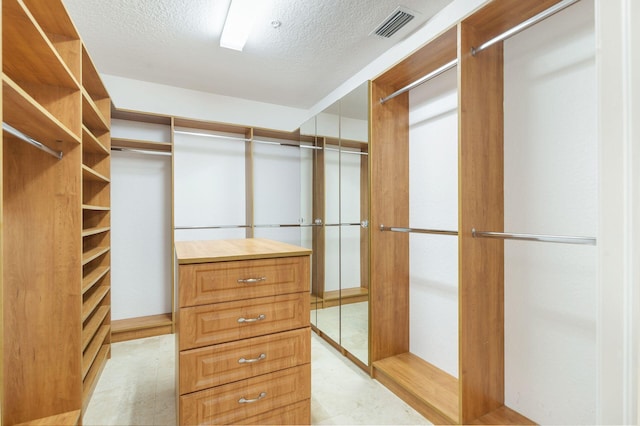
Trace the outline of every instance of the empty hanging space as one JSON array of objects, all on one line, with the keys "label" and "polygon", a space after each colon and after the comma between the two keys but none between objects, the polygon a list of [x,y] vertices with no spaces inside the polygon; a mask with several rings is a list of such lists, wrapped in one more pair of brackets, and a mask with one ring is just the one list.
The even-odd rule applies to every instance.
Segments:
[{"label": "empty hanging space", "polygon": [[372,118],[373,128],[371,154],[372,186],[377,189],[372,195],[372,251],[371,255],[372,339],[373,376],[433,422],[449,424],[459,422],[458,365],[457,227],[458,223],[457,191],[458,168],[457,140],[458,116],[457,109],[456,28],[452,28],[373,82]]},{"label": "empty hanging space", "polygon": [[180,119],[175,119],[174,138],[174,184],[175,192],[174,207],[175,241],[185,241],[215,239],[231,239],[251,237],[252,211],[251,204],[252,199],[251,154],[251,128],[215,123],[198,122]]},{"label": "empty hanging space", "polygon": [[505,318],[505,404],[541,424],[592,424],[596,422],[597,386],[596,306],[597,302],[597,250],[595,242],[598,221],[597,196],[597,109],[594,13],[594,2],[582,1],[506,41],[504,45],[504,138],[504,169],[505,231],[568,237],[567,243],[575,237],[586,237],[581,242],[592,240],[594,245],[508,240],[504,242]]},{"label": "empty hanging space", "polygon": [[429,407],[429,411],[423,409],[433,421],[445,423],[456,422],[458,415],[458,242],[457,234],[458,218],[458,112],[457,71],[454,67],[409,90],[409,228],[388,227],[390,232],[407,232],[409,236],[409,321],[410,339],[409,352],[375,362],[376,378],[390,387],[402,389],[421,406]]},{"label": "empty hanging space", "polygon": [[[566,315],[577,302],[580,310],[589,306],[588,284],[578,291],[563,272],[551,279],[554,270],[571,269],[576,259],[553,251],[567,249],[541,246],[536,241],[504,242],[504,238],[535,239],[529,234],[550,234],[548,239],[583,231],[570,229],[589,216],[589,205],[596,201],[589,189],[589,171],[595,172],[594,164],[579,159],[589,147],[576,148],[591,139],[582,133],[596,119],[589,112],[593,87],[575,72],[582,67],[585,57],[565,68],[583,48],[578,48],[585,32],[577,28],[576,6],[559,12],[576,1],[517,2],[506,1],[490,4],[461,23],[461,51],[460,220],[460,358],[461,422],[497,423],[526,422],[558,423],[593,422],[593,418],[576,420],[590,411],[585,405],[569,407],[574,397],[589,405],[583,398],[590,388],[584,374],[566,374],[590,357],[588,345],[570,350],[559,350],[549,337],[564,333],[565,343],[583,341],[589,333],[588,319]],[[563,389],[550,400],[531,398],[546,380],[546,392]],[[587,385],[583,390],[560,383],[565,377]],[[576,298],[561,296],[566,290]],[[560,405],[573,413],[567,417]],[[578,173],[572,158],[577,155]],[[553,363],[563,366],[554,372]],[[568,229],[562,225],[572,222]]]},{"label": "empty hanging space", "polygon": [[172,302],[173,298],[172,259],[173,255],[172,204],[172,119],[168,117],[126,111],[114,110],[112,116],[111,144],[112,172],[111,186],[113,211],[112,252],[113,273],[112,292],[112,341],[116,342],[172,333],[174,320]]}]

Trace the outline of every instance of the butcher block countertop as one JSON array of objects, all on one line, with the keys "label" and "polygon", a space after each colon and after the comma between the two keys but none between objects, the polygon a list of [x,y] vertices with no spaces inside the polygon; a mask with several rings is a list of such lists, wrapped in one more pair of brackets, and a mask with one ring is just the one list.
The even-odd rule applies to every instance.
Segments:
[{"label": "butcher block countertop", "polygon": [[312,251],[306,248],[267,239],[249,238],[247,239],[219,240],[187,241],[180,241],[175,243],[176,256],[179,264],[190,264],[216,262],[240,260],[272,258],[309,255]]}]

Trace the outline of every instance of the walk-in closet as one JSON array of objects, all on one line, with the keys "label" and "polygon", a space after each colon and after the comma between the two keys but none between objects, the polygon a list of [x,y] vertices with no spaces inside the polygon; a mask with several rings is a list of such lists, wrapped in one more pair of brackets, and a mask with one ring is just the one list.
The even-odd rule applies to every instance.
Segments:
[{"label": "walk-in closet", "polygon": [[640,424],[640,138],[640,4],[635,0],[431,0],[332,2],[257,2],[247,9],[262,14],[244,46],[224,46],[221,33],[241,0],[177,2],[170,0],[104,3],[99,0],[0,0],[2,41],[0,236],[0,425],[419,424]]}]

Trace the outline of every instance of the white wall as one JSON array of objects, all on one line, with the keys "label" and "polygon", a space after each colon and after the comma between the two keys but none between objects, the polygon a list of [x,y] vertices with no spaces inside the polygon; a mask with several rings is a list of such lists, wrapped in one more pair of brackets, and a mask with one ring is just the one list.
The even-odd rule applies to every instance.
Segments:
[{"label": "white wall", "polygon": [[[458,231],[458,151],[457,70],[453,69],[421,86],[410,91],[409,124],[409,181],[410,227]],[[443,236],[420,234],[410,234],[410,351],[425,360],[454,376],[458,376],[458,238],[454,236]],[[408,224],[388,224],[395,226],[405,226]]]},{"label": "white wall", "polygon": [[[325,224],[360,223],[360,182],[361,156],[332,150],[325,150]],[[325,231],[325,290],[330,291],[347,288],[360,287],[360,226],[346,226],[326,226]]]},{"label": "white wall", "polygon": [[[311,184],[308,174],[310,168],[307,163],[310,159],[308,150],[295,147],[255,143],[253,155],[254,167],[254,224],[259,225],[292,224],[308,224],[312,223],[311,214],[311,200],[309,190],[305,185],[306,195],[305,199],[309,204],[303,203],[302,189],[304,184]],[[254,228],[254,237],[272,239],[298,245],[307,244],[310,248],[310,242],[304,241],[301,228]]]},{"label": "white wall", "polygon": [[[174,139],[174,221],[176,227],[191,226],[221,226],[246,225],[245,174],[245,142],[205,136],[176,133]],[[200,230],[175,230],[175,240],[187,240],[245,238],[245,229],[202,229]],[[244,138],[244,136],[197,130],[197,133],[208,135],[219,135]],[[176,131],[195,131],[192,129],[176,128]]]},{"label": "white wall", "polygon": [[[504,102],[505,144],[505,232],[585,236],[595,237],[597,233],[597,109],[593,2],[582,1],[505,42],[505,98]],[[541,424],[592,424],[596,422],[596,288],[597,248],[591,246],[505,241],[505,404]]]},{"label": "white wall", "polygon": [[640,424],[638,380],[640,359],[640,200],[640,69],[640,3],[636,0],[596,0],[596,28],[599,107],[598,112],[599,162],[600,168],[599,191],[599,220],[598,243],[599,258],[598,313],[598,389],[597,422],[603,424]]},{"label": "white wall", "polygon": [[309,117],[307,110],[231,97],[137,80],[105,74],[101,76],[115,106],[120,109],[148,112],[163,115],[170,115],[208,121],[230,123],[248,126],[290,131],[298,128],[303,121]]},{"label": "white wall", "polygon": [[336,114],[323,112],[316,115],[317,131],[317,135],[364,142],[368,142],[368,120],[362,120],[346,117],[342,117]]},{"label": "white wall", "polygon": [[[111,244],[112,282],[111,286],[112,302],[112,319],[114,320],[167,313],[171,313],[172,287],[171,264],[172,252],[171,237],[171,157],[119,152],[112,152],[111,161],[111,189],[112,219]],[[118,133],[114,126],[114,134]]]}]

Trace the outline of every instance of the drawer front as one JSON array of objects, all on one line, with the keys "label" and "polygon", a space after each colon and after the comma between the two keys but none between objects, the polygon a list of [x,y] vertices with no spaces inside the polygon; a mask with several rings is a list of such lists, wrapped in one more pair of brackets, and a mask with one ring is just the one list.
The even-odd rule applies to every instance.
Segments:
[{"label": "drawer front", "polygon": [[179,398],[179,417],[181,425],[235,424],[245,419],[252,418],[279,408],[288,406],[304,400],[309,400],[311,392],[310,379],[311,374],[310,363],[293,368],[264,375],[186,395]]},{"label": "drawer front", "polygon": [[273,410],[267,413],[239,421],[236,423],[242,425],[310,425],[311,421],[310,414],[310,400],[305,400],[292,405]]},{"label": "drawer front", "polygon": [[180,371],[179,376],[179,394],[185,394],[249,378],[255,376],[289,368],[309,363],[311,358],[310,337],[310,327],[296,330],[195,349],[184,351],[179,354]]},{"label": "drawer front", "polygon": [[178,317],[179,337],[180,344],[179,351],[233,341],[299,328],[308,327],[310,320],[310,296],[308,292],[292,294],[193,307],[179,309]]},{"label": "drawer front", "polygon": [[179,267],[179,301],[180,307],[192,306],[284,294],[309,291],[310,260],[309,256],[298,256],[294,257],[223,262],[189,265],[183,265]]}]

